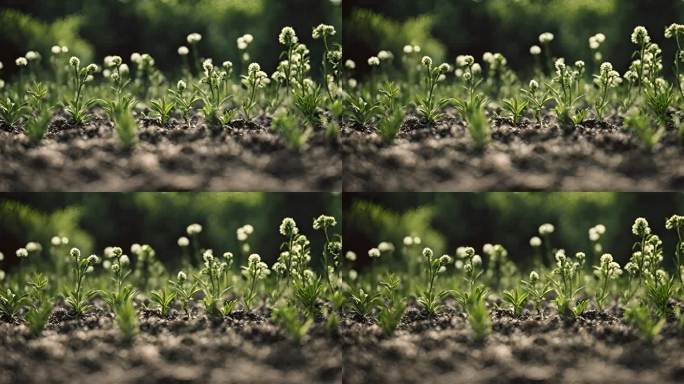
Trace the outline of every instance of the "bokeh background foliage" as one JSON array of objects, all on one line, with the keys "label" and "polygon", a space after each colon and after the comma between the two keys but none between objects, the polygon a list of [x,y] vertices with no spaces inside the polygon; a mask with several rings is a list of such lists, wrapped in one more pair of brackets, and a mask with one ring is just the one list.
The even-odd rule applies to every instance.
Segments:
[{"label": "bokeh background foliage", "polygon": [[[628,64],[633,49],[628,38],[636,25],[645,25],[656,42],[664,43],[663,28],[674,22],[681,22],[684,17],[684,3],[680,0],[420,0],[345,0],[343,4],[345,55],[362,63],[381,49],[392,50],[396,56],[405,44],[419,44],[424,52],[439,60],[446,59],[452,64],[457,54],[473,54],[479,61],[485,51],[500,52],[506,56],[511,67],[520,70],[529,69],[533,61],[529,54],[529,46],[538,43],[537,36],[543,32],[552,32],[557,37],[552,46],[554,55],[564,57],[573,62],[578,59],[590,61],[589,37],[602,31],[608,38],[602,49],[604,58],[611,61],[622,71]],[[666,57],[672,57],[672,43],[662,44]]]},{"label": "bokeh background foliage", "polygon": [[501,244],[508,250],[510,258],[521,266],[529,265],[533,254],[528,240],[537,234],[538,226],[546,222],[554,224],[555,228],[552,238],[554,248],[564,248],[568,253],[582,251],[591,254],[592,247],[588,237],[589,228],[602,223],[608,228],[602,239],[604,251],[611,253],[622,265],[629,257],[635,240],[631,232],[631,226],[635,218],[641,216],[648,220],[653,231],[663,239],[666,258],[664,265],[671,267],[676,235],[664,228],[666,217],[684,212],[684,194],[669,193],[395,193],[375,194],[371,193],[345,194],[343,202],[345,248],[357,253],[361,268],[367,261],[367,250],[382,241],[389,241],[399,248],[405,235],[420,236],[423,240],[422,245],[434,248],[437,254],[446,253],[453,255],[458,246],[474,246],[479,252],[486,243]]},{"label": "bokeh background foliage", "polygon": [[[340,31],[342,22],[340,6],[328,0],[78,0],[0,0],[0,59],[8,70],[13,70],[14,59],[30,50],[38,50],[45,58],[54,44],[66,45],[85,62],[95,59],[99,62],[106,55],[118,54],[126,58],[133,52],[150,53],[156,60],[157,66],[166,71],[177,69],[183,61],[177,54],[178,46],[186,44],[187,33],[200,32],[204,38],[200,44],[201,55],[220,61],[226,60],[239,61],[236,39],[246,33],[254,34],[255,39],[249,50],[251,57],[271,71],[278,62],[280,49],[276,37],[284,25],[292,25],[304,43],[311,43],[311,29],[321,23],[333,24]],[[321,56],[320,44],[309,44],[314,58]]]},{"label": "bokeh background foliage", "polygon": [[184,235],[188,224],[199,223],[204,227],[200,235],[201,247],[213,249],[217,255],[229,250],[239,257],[240,249],[236,237],[236,230],[247,223],[253,225],[255,230],[249,241],[253,251],[259,253],[270,265],[278,255],[282,239],[277,228],[284,217],[293,217],[302,231],[310,238],[314,252],[320,251],[322,244],[320,232],[311,230],[313,219],[323,213],[335,216],[340,222],[341,200],[339,194],[316,193],[115,193],[41,193],[37,194],[0,194],[0,250],[5,256],[2,269],[8,270],[15,262],[15,250],[30,241],[39,241],[46,250],[53,235],[69,236],[71,246],[79,247],[85,255],[93,252],[100,255],[106,246],[120,246],[127,251],[133,243],[149,244],[155,249],[157,258],[170,267],[178,266],[182,251],[177,245],[177,238]]}]

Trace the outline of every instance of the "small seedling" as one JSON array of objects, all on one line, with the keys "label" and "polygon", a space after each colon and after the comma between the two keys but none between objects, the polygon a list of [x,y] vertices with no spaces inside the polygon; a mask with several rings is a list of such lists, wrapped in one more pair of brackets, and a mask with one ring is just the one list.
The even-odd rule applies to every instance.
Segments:
[{"label": "small seedling", "polygon": [[516,318],[520,318],[523,309],[528,297],[528,293],[516,288],[508,291],[503,291],[503,299],[513,307],[513,313]]},{"label": "small seedling", "polygon": [[162,288],[162,289],[155,291],[150,292],[151,300],[159,306],[160,313],[163,318],[167,318],[169,315],[170,308],[175,298],[175,293],[170,291],[166,288]]}]

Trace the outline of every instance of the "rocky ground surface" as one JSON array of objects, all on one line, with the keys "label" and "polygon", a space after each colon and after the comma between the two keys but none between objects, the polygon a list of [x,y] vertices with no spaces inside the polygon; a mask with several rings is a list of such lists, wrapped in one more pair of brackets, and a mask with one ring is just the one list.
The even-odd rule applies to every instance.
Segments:
[{"label": "rocky ground surface", "polygon": [[663,191],[684,189],[684,147],[681,136],[673,126],[668,128],[660,144],[650,153],[623,127],[623,118],[612,116],[605,123],[589,119],[569,132],[561,130],[554,118],[547,114],[543,128],[526,118],[519,126],[512,126],[510,119],[492,118],[491,142],[482,153],[475,151],[464,123],[453,111],[448,111],[447,117],[434,126],[425,125],[414,114],[407,117],[399,134],[392,144],[385,144],[371,127],[347,125],[342,130],[343,185],[344,191],[501,191],[505,190],[622,191]]},{"label": "rocky ground surface", "polygon": [[494,308],[491,312],[493,333],[483,342],[475,342],[465,314],[449,306],[435,318],[430,319],[414,304],[408,308],[403,320],[394,336],[385,337],[377,326],[356,318],[347,318],[341,329],[343,349],[345,383],[678,383],[684,382],[684,331],[673,321],[669,321],[653,345],[646,341],[623,322],[621,309],[614,308],[606,313],[588,311],[577,320],[566,321],[550,313],[543,318],[526,311],[520,319],[514,318],[510,310]]},{"label": "rocky ground surface", "polygon": [[174,119],[164,128],[151,119],[139,118],[138,145],[131,150],[122,149],[111,124],[101,111],[96,111],[92,120],[82,126],[70,125],[62,113],[56,115],[43,141],[37,145],[32,145],[20,129],[0,128],[0,191],[152,191],[166,190],[231,191],[335,191],[341,189],[341,174],[342,168],[338,139],[328,139],[322,129],[315,130],[306,149],[300,152],[290,150],[283,139],[270,129],[270,118],[262,117],[252,122],[237,120],[224,127],[210,128],[198,117],[193,118],[190,128]]},{"label": "rocky ground surface", "polygon": [[124,342],[110,312],[99,308],[79,319],[73,318],[64,307],[57,307],[53,313],[49,324],[40,337],[31,338],[25,325],[0,321],[0,383],[228,383],[341,383],[341,346],[325,330],[324,325],[317,323],[310,329],[310,338],[300,345],[292,341],[268,319],[267,313],[245,313],[237,310],[223,320],[212,320],[197,312],[189,318],[173,309],[170,318],[162,319],[156,311],[142,311],[139,315],[140,332],[130,344]]}]

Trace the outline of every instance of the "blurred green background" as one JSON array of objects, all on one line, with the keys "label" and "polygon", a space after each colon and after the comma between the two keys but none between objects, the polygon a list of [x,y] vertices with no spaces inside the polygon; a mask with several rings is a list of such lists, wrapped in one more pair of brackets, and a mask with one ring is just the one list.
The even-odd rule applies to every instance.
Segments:
[{"label": "blurred green background", "polygon": [[612,62],[622,73],[627,68],[633,49],[629,38],[633,29],[637,24],[646,26],[655,42],[659,43],[664,51],[667,70],[671,67],[674,41],[666,41],[663,36],[665,27],[684,18],[684,2],[680,0],[419,0],[345,0],[343,6],[345,55],[357,61],[361,70],[367,69],[366,59],[381,49],[391,50],[397,57],[406,43],[417,44],[423,47],[423,52],[437,59],[447,59],[452,65],[457,54],[473,54],[479,62],[486,51],[499,52],[508,58],[509,65],[518,70],[530,70],[534,61],[529,53],[530,45],[539,44],[538,37],[541,32],[553,32],[556,37],[551,49],[555,57],[565,57],[572,62],[581,58],[590,64],[592,56],[588,43],[589,37],[601,31],[608,38],[601,48],[604,58]]},{"label": "blurred green background", "polygon": [[246,33],[254,34],[254,40],[248,51],[253,59],[269,71],[273,70],[279,59],[280,47],[277,40],[281,28],[287,25],[294,26],[302,42],[310,46],[313,61],[318,63],[322,50],[320,42],[312,43],[311,30],[320,23],[332,24],[341,30],[341,14],[339,1],[323,0],[75,0],[0,0],[0,59],[5,65],[5,71],[15,71],[14,60],[29,50],[39,51],[45,60],[53,44],[66,45],[85,62],[96,60],[99,64],[105,55],[121,55],[126,61],[133,52],[149,53],[155,58],[157,66],[166,71],[177,69],[183,63],[176,50],[181,45],[187,45],[186,35],[193,32],[201,33],[204,38],[199,44],[202,56],[214,58],[218,62],[230,60],[237,64],[240,56],[236,44],[236,39]]},{"label": "blurred green background", "polygon": [[[186,226],[195,222],[204,226],[200,237],[201,247],[212,249],[216,255],[229,250],[239,257],[240,250],[235,231],[246,223],[254,226],[254,232],[248,239],[253,251],[260,254],[270,265],[278,255],[282,239],[277,229],[285,216],[294,218],[302,232],[311,239],[313,255],[320,253],[323,234],[312,229],[313,219],[323,213],[335,216],[340,221],[341,199],[339,194],[319,193],[73,193],[31,193],[25,194],[0,194],[0,252],[4,252],[5,260],[0,263],[0,269],[8,270],[16,262],[15,250],[31,241],[38,241],[46,250],[53,235],[69,236],[69,246],[79,247],[85,255],[94,252],[100,255],[106,246],[121,246],[127,253],[133,243],[149,244],[155,249],[157,258],[170,267],[178,266],[182,252],[176,243],[179,236],[186,236]],[[339,223],[335,231],[340,231]]]},{"label": "blurred green background", "polygon": [[528,240],[537,234],[539,224],[553,223],[556,229],[552,236],[553,248],[564,248],[569,253],[583,251],[591,255],[592,245],[588,237],[588,229],[598,224],[606,225],[607,230],[601,241],[605,252],[611,253],[622,265],[630,256],[634,238],[631,232],[631,227],[636,217],[646,217],[653,231],[664,241],[665,264],[671,268],[676,236],[674,232],[665,230],[665,217],[684,213],[684,194],[675,193],[535,193],[415,193],[345,194],[343,204],[345,248],[358,253],[360,266],[367,263],[367,250],[378,245],[379,241],[390,241],[399,249],[404,235],[421,236],[424,246],[433,247],[438,255],[444,252],[453,255],[458,246],[473,246],[479,253],[485,243],[501,244],[508,250],[510,258],[522,267],[530,264],[533,253]]}]

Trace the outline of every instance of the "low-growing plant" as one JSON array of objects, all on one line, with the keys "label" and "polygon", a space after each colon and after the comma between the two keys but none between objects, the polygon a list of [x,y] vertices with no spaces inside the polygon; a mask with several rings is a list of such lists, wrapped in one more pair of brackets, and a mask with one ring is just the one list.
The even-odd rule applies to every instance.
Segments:
[{"label": "low-growing plant", "polygon": [[472,295],[467,298],[464,308],[468,316],[468,322],[473,332],[475,341],[479,342],[484,341],[489,334],[491,334],[491,321],[485,299],[488,290],[481,286],[475,288]]},{"label": "low-growing plant", "polygon": [[313,131],[310,127],[302,127],[296,119],[286,113],[277,113],[274,117],[271,123],[274,131],[278,133],[283,137],[289,148],[295,151],[301,151],[307,148],[307,144]]},{"label": "low-growing plant", "polygon": [[85,67],[81,67],[80,59],[76,57],[72,57],[69,61],[69,65],[71,69],[71,84],[74,93],[73,97],[64,103],[64,110],[70,118],[73,123],[79,125],[85,123],[89,118],[89,114],[88,110],[96,103],[95,99],[86,98],[84,92],[85,85],[93,79],[93,74],[99,69],[95,64],[91,64]]},{"label": "low-growing plant", "polygon": [[546,105],[551,102],[553,98],[549,96],[548,86],[544,92],[540,91],[539,83],[535,80],[531,80],[528,89],[522,89],[521,92],[528,102],[528,106],[532,108],[534,112],[534,115],[540,127],[543,125],[542,112]]},{"label": "low-growing plant", "polygon": [[529,277],[528,281],[523,280],[522,284],[529,298],[532,302],[539,316],[543,316],[542,305],[548,294],[552,292],[549,282],[543,283],[540,280],[540,275],[535,271],[531,271]]},{"label": "low-growing plant", "polygon": [[72,248],[69,253],[71,259],[73,284],[71,288],[66,291],[65,298],[66,303],[70,306],[73,313],[77,316],[83,315],[90,308],[89,299],[97,292],[84,288],[84,281],[87,274],[92,272],[95,264],[99,263],[99,258],[95,255],[91,255],[87,257],[82,257],[79,248]]},{"label": "low-growing plant", "polygon": [[648,342],[653,342],[660,333],[667,319],[660,317],[653,317],[646,307],[637,304],[627,308],[625,312],[625,318],[628,324],[635,328]]},{"label": "low-growing plant", "polygon": [[163,318],[168,318],[171,306],[175,298],[175,293],[165,288],[160,289],[155,291],[151,291],[150,296],[151,300],[159,306],[160,313]]},{"label": "low-growing plant", "polygon": [[302,343],[313,323],[313,318],[308,316],[302,316],[296,307],[288,305],[282,306],[274,309],[271,316],[274,322],[282,329],[297,343]]},{"label": "low-growing plant", "polygon": [[610,293],[609,288],[609,284],[611,280],[615,279],[621,275],[622,271],[619,264],[613,261],[612,255],[608,254],[603,254],[600,260],[600,264],[594,267],[594,273],[599,279],[599,289],[596,295],[596,303],[599,310],[603,310],[605,301],[608,297]]},{"label": "low-growing plant", "polygon": [[176,90],[172,89],[168,91],[172,94],[174,107],[180,114],[186,125],[186,126],[191,127],[190,120],[190,116],[194,105],[200,101],[200,98],[193,93],[187,91],[187,83],[183,80],[179,80],[176,86]]},{"label": "low-growing plant", "polygon": [[192,284],[187,282],[187,275],[184,271],[179,271],[177,275],[177,279],[174,281],[168,281],[174,292],[176,298],[179,302],[181,307],[186,315],[186,316],[190,316],[189,309],[189,304],[200,291],[197,286],[198,284],[196,279]]},{"label": "low-growing plant", "polygon": [[374,306],[378,299],[378,295],[367,293],[363,288],[359,288],[356,293],[352,292],[349,293],[349,297],[352,311],[361,318],[367,318],[372,314]]},{"label": "low-growing plant", "polygon": [[224,296],[231,290],[232,286],[226,286],[224,273],[228,263],[221,261],[213,255],[212,250],[206,250],[203,254],[203,258],[204,264],[200,272],[201,276],[206,277],[199,280],[204,294],[203,303],[207,314],[213,317],[221,317],[230,314],[237,301],[236,299],[228,299]]},{"label": "low-growing plant", "polygon": [[256,254],[251,254],[248,259],[248,263],[246,266],[242,266],[242,274],[247,281],[248,290],[243,296],[243,305],[247,311],[251,310],[252,305],[257,293],[257,283],[266,277],[270,272],[267,264],[261,261],[260,255]]},{"label": "low-growing plant", "polygon": [[418,297],[418,301],[429,316],[434,316],[439,312],[442,306],[440,303],[440,298],[444,296],[447,292],[437,292],[435,288],[435,283],[438,275],[446,271],[446,265],[452,262],[452,258],[448,255],[444,255],[438,258],[434,258],[434,254],[431,248],[423,248],[422,255],[425,261],[426,271],[426,282],[425,289]]},{"label": "low-growing plant", "polygon": [[0,292],[0,313],[4,317],[12,321],[15,320],[20,311],[22,307],[28,300],[28,296],[25,294],[16,292],[10,288],[5,289],[7,290]]},{"label": "low-growing plant", "polygon": [[391,336],[395,331],[397,327],[400,323],[405,311],[406,305],[405,300],[399,296],[398,290],[400,283],[399,278],[395,275],[390,273],[379,283],[380,289],[380,293],[378,299],[381,303],[377,317],[377,321],[385,336]]},{"label": "low-growing plant", "polygon": [[421,63],[425,71],[423,82],[425,93],[424,97],[419,97],[416,103],[418,114],[429,124],[433,124],[442,117],[441,108],[448,104],[448,99],[436,99],[435,90],[437,85],[445,74],[451,70],[450,66],[445,63],[435,67],[432,60],[429,56],[425,56],[421,59]]},{"label": "low-growing plant", "polygon": [[503,291],[502,296],[505,302],[506,302],[512,306],[514,316],[519,318],[522,314],[523,309],[528,297],[528,293],[517,288],[515,288],[507,291]]},{"label": "low-growing plant", "polygon": [[16,127],[19,122],[26,116],[27,116],[30,109],[28,105],[21,101],[17,101],[8,96],[8,97],[0,99],[0,122],[10,127]]},{"label": "low-growing plant", "polygon": [[138,323],[137,312],[133,303],[132,300],[128,299],[114,308],[115,318],[116,322],[122,337],[122,341],[127,344],[131,343],[138,332]]},{"label": "low-growing plant", "polygon": [[524,100],[517,96],[510,99],[503,99],[503,106],[504,110],[508,112],[511,116],[512,120],[514,126],[518,126],[521,121],[523,112],[527,109],[529,102],[528,100]]},{"label": "low-growing plant", "polygon": [[156,119],[158,119],[159,123],[161,127],[166,127],[169,121],[171,112],[175,109],[175,102],[171,101],[164,96],[163,95],[160,99],[156,100],[152,100],[150,103],[150,107]]},{"label": "low-growing plant", "polygon": [[567,257],[563,249],[556,251],[555,257],[556,261],[556,267],[552,270],[553,275],[558,276],[559,280],[554,279],[552,280],[556,294],[555,302],[560,315],[568,317],[576,317],[581,315],[587,307],[589,300],[577,298],[578,294],[582,291],[583,287],[578,284],[580,273],[580,264],[579,259],[583,257],[583,253],[578,252],[574,260]]}]

